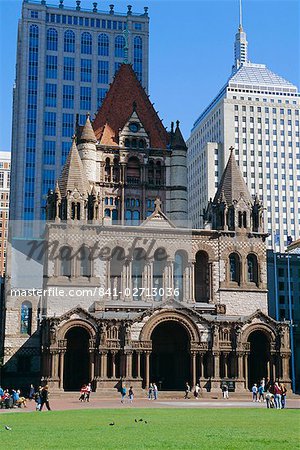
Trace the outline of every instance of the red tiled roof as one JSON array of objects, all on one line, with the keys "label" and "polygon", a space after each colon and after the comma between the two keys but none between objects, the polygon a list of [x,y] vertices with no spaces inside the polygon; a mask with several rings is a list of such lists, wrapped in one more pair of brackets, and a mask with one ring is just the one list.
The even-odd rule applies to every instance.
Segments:
[{"label": "red tiled roof", "polygon": [[123,63],[115,76],[114,80],[93,122],[93,126],[95,134],[100,143],[106,145],[116,145],[118,142],[118,137],[119,129],[122,129],[133,112],[133,104],[135,103],[135,109],[150,139],[150,146],[153,148],[166,148],[168,143],[168,134],[157,114],[145,91],[136,76],[131,65]]}]

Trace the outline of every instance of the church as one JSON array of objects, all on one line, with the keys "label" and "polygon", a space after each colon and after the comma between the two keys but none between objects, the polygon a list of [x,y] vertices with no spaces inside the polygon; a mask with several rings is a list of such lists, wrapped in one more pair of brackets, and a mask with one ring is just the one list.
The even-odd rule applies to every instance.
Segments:
[{"label": "church", "polygon": [[[263,206],[257,197],[252,200],[231,148],[229,158],[217,191],[204,212],[205,229],[190,229],[187,214],[187,182],[186,147],[178,121],[167,131],[129,64],[122,64],[101,106],[92,123],[88,114],[84,127],[77,126],[68,157],[59,179],[48,195],[45,234],[46,245],[43,263],[43,296],[26,298],[7,295],[4,352],[4,378],[6,383],[23,385],[34,380],[46,382],[52,391],[76,391],[85,383],[91,382],[94,391],[107,393],[122,381],[138,390],[147,388],[150,382],[156,382],[161,390],[183,390],[186,382],[212,392],[219,391],[222,382],[227,381],[235,391],[243,392],[264,377],[279,380],[290,386],[289,363],[290,356],[288,323],[276,321],[268,316],[267,300],[266,235],[263,230]],[[7,284],[9,289],[10,277],[8,264]]]}]

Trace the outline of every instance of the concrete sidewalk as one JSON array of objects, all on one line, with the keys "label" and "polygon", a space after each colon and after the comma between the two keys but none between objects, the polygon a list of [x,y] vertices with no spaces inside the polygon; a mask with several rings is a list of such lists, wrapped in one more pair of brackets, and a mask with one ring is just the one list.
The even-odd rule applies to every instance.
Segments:
[{"label": "concrete sidewalk", "polygon": [[[120,408],[252,408],[266,408],[266,403],[252,402],[250,397],[248,400],[236,398],[222,399],[223,398],[213,399],[202,399],[196,400],[192,398],[188,400],[180,399],[167,399],[149,400],[146,398],[136,398],[131,405],[127,399],[124,404],[121,403],[121,399],[118,395],[113,398],[105,398],[101,399],[96,397],[91,396],[90,402],[79,402],[78,395],[75,397],[69,397],[57,398],[59,397],[52,398],[50,397],[50,405],[52,410],[79,410],[113,408],[111,409]],[[16,408],[8,410],[4,409],[0,409],[0,414],[7,412],[26,412],[35,411],[35,401],[27,401],[27,408]],[[289,409],[300,409],[300,402],[299,398],[288,398],[286,407]]]}]

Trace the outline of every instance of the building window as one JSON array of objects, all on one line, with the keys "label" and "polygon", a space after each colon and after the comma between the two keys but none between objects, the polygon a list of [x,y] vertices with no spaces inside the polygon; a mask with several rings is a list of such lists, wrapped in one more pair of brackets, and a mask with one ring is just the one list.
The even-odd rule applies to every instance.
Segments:
[{"label": "building window", "polygon": [[90,33],[86,32],[83,32],[81,36],[81,53],[84,54],[92,54],[92,37]]},{"label": "building window", "polygon": [[91,109],[91,88],[89,87],[84,86],[80,88],[80,109],[88,111],[92,110]]},{"label": "building window", "polygon": [[54,165],[55,163],[55,141],[44,141],[44,142],[43,163],[46,164],[50,165]]},{"label": "building window", "polygon": [[108,35],[101,33],[98,37],[98,55],[101,56],[109,56],[109,40]]},{"label": "building window", "polygon": [[125,52],[124,50],[125,44],[125,39],[123,36],[119,35],[115,37],[115,57],[122,58],[126,57],[125,56]]},{"label": "building window", "polygon": [[70,248],[66,246],[60,249],[59,258],[60,265],[60,269],[59,274],[62,276],[70,277],[71,275],[71,256],[72,252]]},{"label": "building window", "polygon": [[4,186],[4,172],[1,171],[0,174],[0,188],[3,188]]},{"label": "building window", "polygon": [[73,109],[74,107],[74,86],[70,85],[63,85],[63,108]]},{"label": "building window", "polygon": [[90,277],[91,275],[91,263],[90,252],[88,248],[84,246],[83,245],[80,249],[78,257],[79,261],[79,275],[83,277]]},{"label": "building window", "polygon": [[51,28],[47,30],[47,50],[53,51],[57,51],[58,45],[58,35],[56,29],[52,28]]},{"label": "building window", "polygon": [[175,298],[180,301],[182,301],[184,297],[184,274],[187,263],[187,255],[185,251],[178,251],[175,253],[174,270],[174,291],[176,288],[177,294],[177,296],[175,293]]},{"label": "building window", "polygon": [[108,82],[108,78],[109,70],[108,61],[98,61],[98,83],[107,84]]},{"label": "building window", "polygon": [[258,286],[258,263],[256,255],[252,254],[251,254],[247,256],[247,266],[248,278],[248,282],[257,284]]},{"label": "building window", "polygon": [[140,82],[142,81],[142,58],[143,54],[142,47],[142,39],[139,35],[134,38],[134,62],[133,67],[134,65],[134,70]]},{"label": "building window", "polygon": [[57,56],[51,55],[47,55],[46,58],[46,78],[55,79],[57,78]]},{"label": "building window", "polygon": [[240,283],[240,260],[239,256],[235,253],[232,253],[229,257],[229,268],[230,280],[231,282]]},{"label": "building window", "polygon": [[45,90],[45,105],[51,107],[56,107],[57,89],[57,85],[55,84],[46,83]]},{"label": "building window", "polygon": [[208,256],[206,252],[200,251],[196,254],[195,275],[195,302],[208,302],[209,298],[209,273]]},{"label": "building window", "polygon": [[98,109],[102,104],[108,90],[105,88],[98,88],[97,91],[97,103]]},{"label": "building window", "polygon": [[64,57],[64,58],[63,79],[66,80],[70,81],[74,81],[74,76],[75,62],[74,58],[68,57]]},{"label": "building window", "polygon": [[64,51],[67,52],[74,53],[75,51],[75,35],[73,31],[71,30],[67,30],[64,34]]},{"label": "building window", "polygon": [[167,260],[167,256],[166,251],[164,248],[159,248],[155,251],[154,255],[153,268],[153,289],[154,287],[153,294],[154,300],[159,301],[163,299],[163,282],[164,272]]},{"label": "building window", "polygon": [[44,115],[44,121],[45,135],[51,136],[55,136],[56,134],[56,113],[54,112],[45,112]]},{"label": "building window", "polygon": [[55,183],[55,172],[56,171],[52,170],[45,169],[44,171],[43,169],[42,186],[42,193],[43,199],[45,198],[47,194],[50,189],[54,189]]},{"label": "building window", "polygon": [[63,113],[62,116],[62,136],[65,137],[72,137],[72,136],[74,132],[74,114],[67,113]]},{"label": "building window", "polygon": [[27,301],[26,301],[22,303],[21,308],[21,312],[20,333],[22,334],[31,335],[32,329],[32,306],[31,302]]},{"label": "building window", "polygon": [[81,81],[84,82],[91,82],[92,70],[92,61],[89,59],[81,59]]},{"label": "building window", "polygon": [[133,253],[132,266],[132,283],[133,293],[137,295],[132,296],[134,300],[139,300],[141,299],[143,284],[143,276],[144,268],[146,261],[146,254],[143,248],[136,248]]}]

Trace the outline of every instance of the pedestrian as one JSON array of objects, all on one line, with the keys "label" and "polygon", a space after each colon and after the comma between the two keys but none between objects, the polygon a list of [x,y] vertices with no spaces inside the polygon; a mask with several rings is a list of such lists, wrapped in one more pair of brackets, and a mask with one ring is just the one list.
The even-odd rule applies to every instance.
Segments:
[{"label": "pedestrian", "polygon": [[257,395],[258,391],[257,384],[254,384],[252,387],[252,401],[255,402],[257,401]]},{"label": "pedestrian", "polygon": [[85,383],[81,388],[80,393],[80,395],[79,399],[81,402],[86,400],[87,392],[87,387]]},{"label": "pedestrian", "polygon": [[30,401],[34,399],[35,391],[35,389],[32,383],[30,386],[29,397],[29,399]]},{"label": "pedestrian", "polygon": [[34,399],[36,403],[36,411],[39,411],[40,410],[41,402],[41,392],[42,388],[40,385],[37,391],[34,396]]},{"label": "pedestrian", "polygon": [[264,388],[262,384],[261,384],[258,389],[258,402],[265,401],[264,392]]},{"label": "pedestrian", "polygon": [[276,409],[282,409],[282,399],[281,401],[282,396],[282,392],[280,387],[277,381],[276,383],[275,381],[274,386],[274,393],[275,405]]},{"label": "pedestrian", "polygon": [[227,383],[223,383],[222,387],[223,397],[224,399],[228,399],[229,397],[229,389]]},{"label": "pedestrian", "polygon": [[189,382],[186,382],[185,387],[185,394],[184,399],[188,399],[191,397],[189,397],[191,389],[188,383]]},{"label": "pedestrian", "polygon": [[121,391],[121,403],[125,403],[124,402],[126,396],[127,388],[126,390],[126,385],[124,384],[122,384]]},{"label": "pedestrian", "polygon": [[148,400],[152,400],[153,398],[154,391],[153,388],[153,383],[150,383],[148,391]]},{"label": "pedestrian", "polygon": [[197,383],[194,389],[194,395],[195,399],[199,400],[197,399],[199,399],[200,387],[198,383]]},{"label": "pedestrian", "polygon": [[266,404],[267,408],[274,408],[274,395],[268,391],[267,391],[265,396],[266,400]]},{"label": "pedestrian", "polygon": [[132,405],[134,396],[133,388],[131,385],[128,392],[128,395],[129,401]]},{"label": "pedestrian", "polygon": [[86,388],[86,401],[89,402],[92,389],[91,384],[92,383],[89,383]]},{"label": "pedestrian", "polygon": [[283,410],[286,406],[286,398],[287,390],[284,383],[282,383],[280,384],[281,392],[281,404]]},{"label": "pedestrian", "polygon": [[264,377],[263,377],[260,382],[260,386],[262,386],[264,391],[265,391],[266,386],[266,382]]},{"label": "pedestrian", "polygon": [[153,383],[153,390],[154,400],[157,400],[158,396],[158,388],[156,384],[157,383]]},{"label": "pedestrian", "polygon": [[271,385],[270,379],[268,376],[265,381],[265,386],[264,390],[267,391],[272,392],[270,391]]},{"label": "pedestrian", "polygon": [[44,403],[49,411],[51,410],[49,402],[49,394],[48,385],[47,385],[42,388],[40,396],[41,396],[41,402],[40,409],[38,410],[42,411],[44,405]]}]

